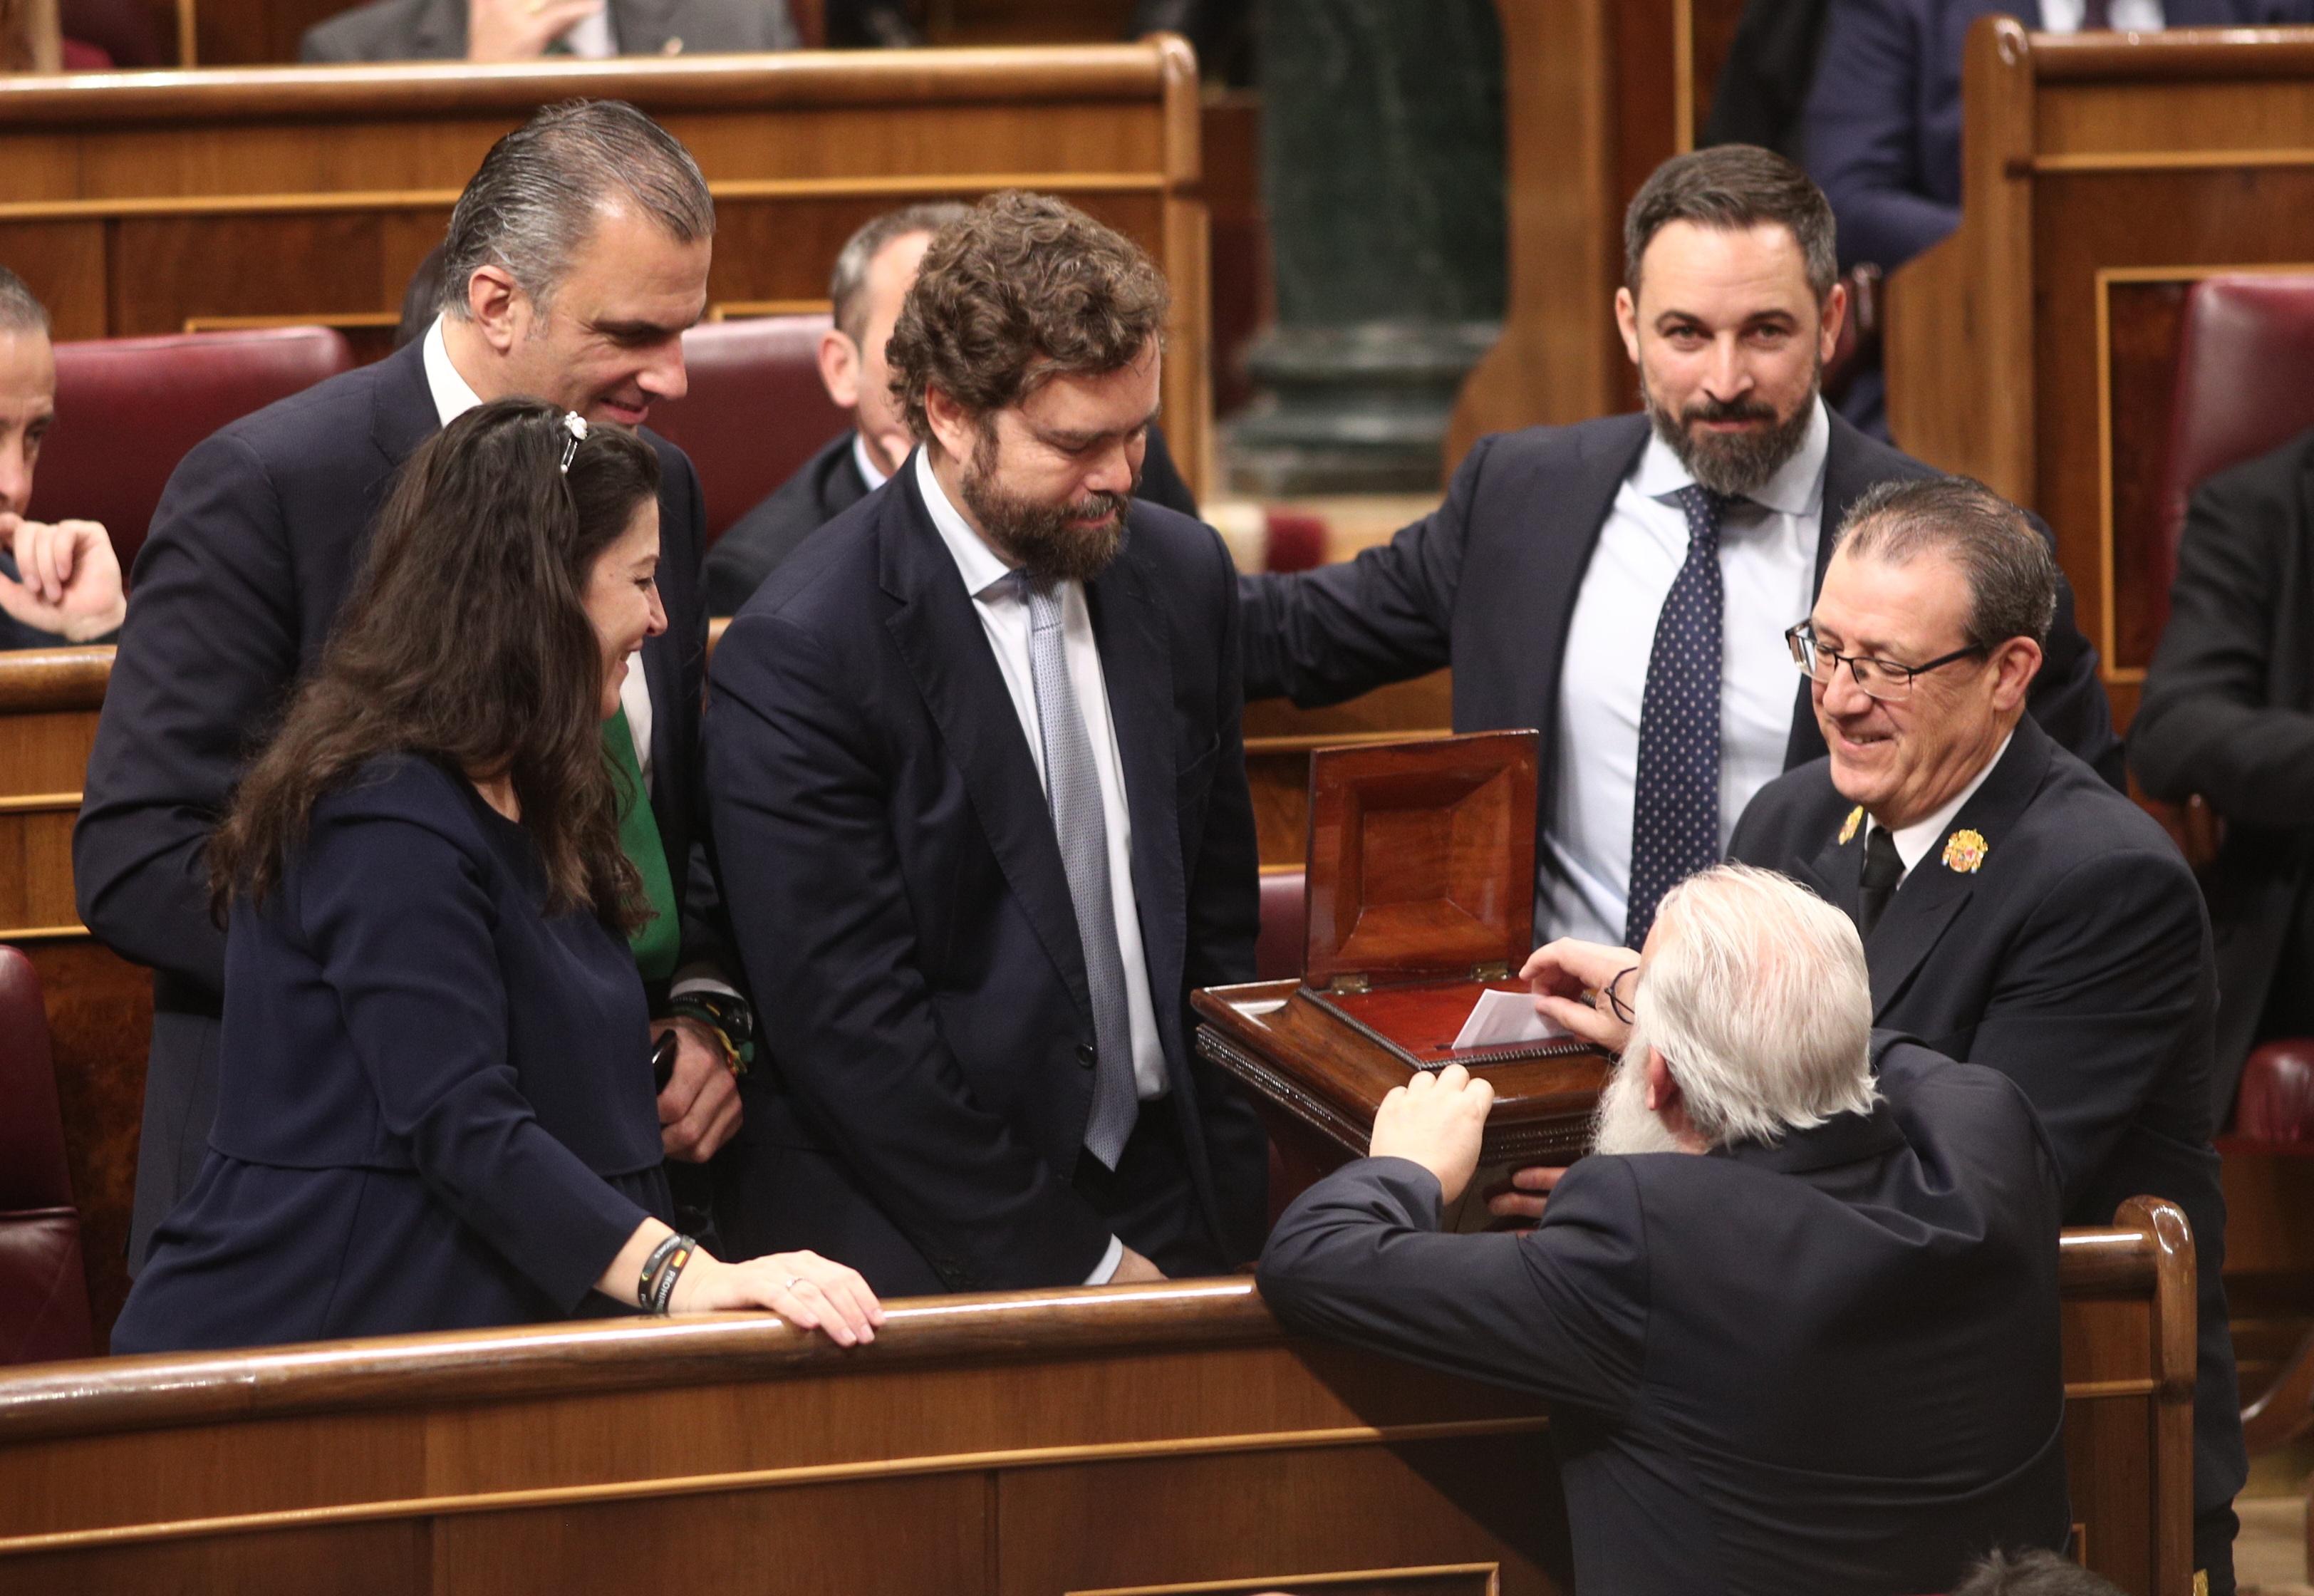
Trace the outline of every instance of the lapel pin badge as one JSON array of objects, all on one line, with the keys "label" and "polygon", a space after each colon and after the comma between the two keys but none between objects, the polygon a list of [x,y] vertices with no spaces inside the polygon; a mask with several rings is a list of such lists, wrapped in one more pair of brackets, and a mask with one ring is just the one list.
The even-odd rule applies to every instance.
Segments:
[{"label": "lapel pin badge", "polygon": [[1947,840],[1941,854],[1941,863],[1958,873],[1974,874],[1978,871],[1989,851],[1988,843],[1980,833],[1970,829],[1956,830]]},{"label": "lapel pin badge", "polygon": [[1837,840],[1839,845],[1844,846],[1851,841],[1858,830],[1865,814],[1863,807],[1859,805],[1854,807],[1849,812]]}]

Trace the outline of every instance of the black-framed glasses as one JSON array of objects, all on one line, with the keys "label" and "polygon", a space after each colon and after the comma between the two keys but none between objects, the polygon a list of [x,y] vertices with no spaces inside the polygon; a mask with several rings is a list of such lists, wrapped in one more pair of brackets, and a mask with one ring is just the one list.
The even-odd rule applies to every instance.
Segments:
[{"label": "black-framed glasses", "polygon": [[1621,1022],[1628,1026],[1635,1023],[1635,1004],[1639,966],[1633,964],[1618,972],[1602,990],[1612,1012]]},{"label": "black-framed glasses", "polygon": [[1816,638],[1809,622],[1804,622],[1788,628],[1784,635],[1797,667],[1806,677],[1828,686],[1840,666],[1845,664],[1859,691],[1880,701],[1900,701],[1910,697],[1917,676],[1964,659],[1991,653],[1985,646],[1972,644],[1914,666],[1871,657],[1843,655],[1824,646]]}]

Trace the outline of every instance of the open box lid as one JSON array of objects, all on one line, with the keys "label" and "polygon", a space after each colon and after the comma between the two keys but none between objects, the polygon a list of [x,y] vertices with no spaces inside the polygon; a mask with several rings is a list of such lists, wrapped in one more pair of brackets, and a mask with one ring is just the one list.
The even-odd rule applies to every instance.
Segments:
[{"label": "open box lid", "polygon": [[1525,729],[1315,750],[1312,756],[1305,901],[1307,936],[1303,981],[1313,991],[1355,991],[1403,980],[1497,979],[1518,970],[1532,948],[1539,734]]}]

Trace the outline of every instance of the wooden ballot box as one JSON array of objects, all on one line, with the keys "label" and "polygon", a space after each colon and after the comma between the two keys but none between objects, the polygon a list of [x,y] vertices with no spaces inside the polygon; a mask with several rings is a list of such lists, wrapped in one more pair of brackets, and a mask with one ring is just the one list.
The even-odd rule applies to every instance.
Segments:
[{"label": "wooden ballot box", "polygon": [[1196,992],[1200,1053],[1249,1087],[1296,1186],[1365,1151],[1381,1099],[1420,1071],[1459,1063],[1488,1079],[1496,1090],[1474,1192],[1502,1168],[1568,1161],[1580,1155],[1611,1063],[1602,1052],[1571,1037],[1462,1048],[1453,1045],[1482,992],[1527,992],[1515,973],[1531,949],[1534,872],[1538,735],[1524,730],[1319,750],[1311,764],[1304,974],[1300,982],[1266,982]]}]

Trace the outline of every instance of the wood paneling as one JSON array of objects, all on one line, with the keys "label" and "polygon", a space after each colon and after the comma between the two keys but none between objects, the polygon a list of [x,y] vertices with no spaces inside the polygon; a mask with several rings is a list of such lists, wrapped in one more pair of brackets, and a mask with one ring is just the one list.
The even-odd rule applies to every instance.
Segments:
[{"label": "wood paneling", "polygon": [[124,1263],[151,1011],[149,976],[90,939],[79,925],[73,889],[69,837],[113,651],[104,647],[0,653],[0,941],[20,947],[32,961],[42,983],[73,1189],[83,1220],[84,1255],[94,1328],[102,1346],[128,1289]]},{"label": "wood paneling", "polygon": [[[0,1376],[0,1587],[100,1595],[160,1589],[463,1592],[639,1587],[669,1567],[719,1589],[1100,1593],[1285,1589],[1358,1596],[1541,1596],[1568,1548],[1542,1412],[1532,1400],[1336,1347],[1284,1338],[1242,1278],[896,1303],[875,1345],[845,1353],[761,1315],[620,1321],[25,1369]],[[2125,1211],[2127,1228],[2068,1233],[2064,1247],[2068,1444],[2093,1564],[2141,1596],[2185,1591],[2185,1553],[2149,1528],[2187,1512],[2191,1368],[2189,1260],[2161,1213]]]},{"label": "wood paneling", "polygon": [[0,252],[54,309],[60,338],[181,331],[190,322],[261,315],[335,323],[397,311],[410,271],[440,235],[451,205],[490,144],[541,104],[584,93],[634,101],[686,143],[716,191],[720,234],[709,292],[719,302],[819,297],[836,247],[869,215],[913,200],[1020,186],[1058,192],[1136,237],[1169,270],[1175,292],[1166,363],[1164,421],[1192,487],[1204,485],[1208,423],[1206,250],[1195,65],[1178,40],[1128,46],[786,55],[509,66],[480,73],[455,65],[155,73],[96,84],[0,82],[0,155],[12,177],[0,207]]},{"label": "wood paneling", "polygon": [[2085,632],[2098,644],[2117,722],[2125,726],[2156,641],[2151,555],[2183,287],[2207,272],[2314,262],[2314,30],[2053,39],[1995,17],[1972,30],[1965,71],[1964,219],[1960,231],[1891,278],[1886,317],[1891,427],[1902,446],[1935,464],[1972,474],[2041,513],[2053,526]]},{"label": "wood paneling", "polygon": [[1383,688],[1324,710],[1299,710],[1285,700],[1261,701],[1247,705],[1243,726],[1249,778],[1252,791],[1261,863],[1266,866],[1300,864],[1305,858],[1307,841],[1309,754],[1316,747],[1447,734],[1451,729],[1451,674],[1443,671]]}]

